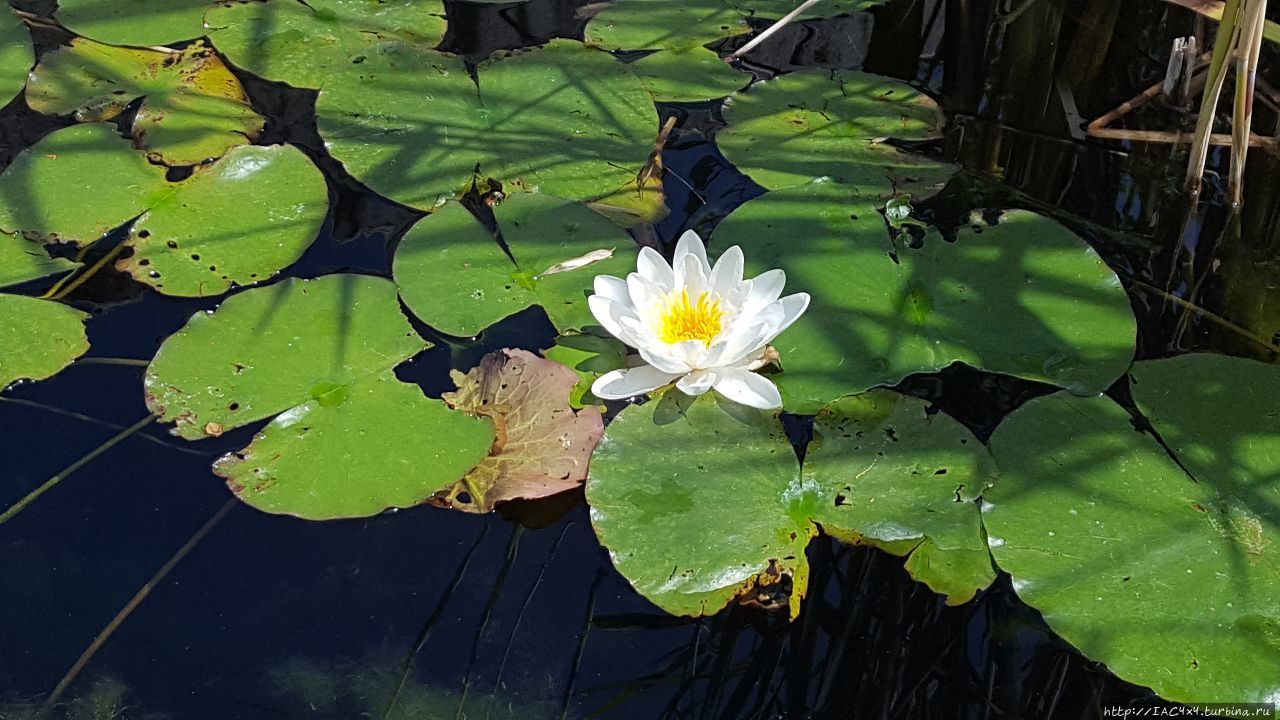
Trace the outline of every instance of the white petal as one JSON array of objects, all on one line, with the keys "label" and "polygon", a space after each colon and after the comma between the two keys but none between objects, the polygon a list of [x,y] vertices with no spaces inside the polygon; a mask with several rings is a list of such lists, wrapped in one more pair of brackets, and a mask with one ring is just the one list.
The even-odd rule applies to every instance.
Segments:
[{"label": "white petal", "polygon": [[654,366],[664,372],[675,374],[683,374],[688,372],[693,368],[680,357],[672,355],[671,350],[672,346],[653,340],[636,346],[642,359],[647,363]]},{"label": "white petal", "polygon": [[696,301],[698,297],[708,286],[707,276],[709,271],[704,266],[706,260],[701,260],[691,255],[685,255],[675,261],[674,273],[675,277],[675,288],[687,290],[692,301]]},{"label": "white petal", "polygon": [[718,341],[711,346],[704,358],[704,364],[708,367],[715,367],[738,364],[752,349],[761,347],[772,338],[772,325],[767,323],[748,324],[743,321],[731,327],[723,339]]},{"label": "white petal", "polygon": [[737,403],[764,410],[769,410],[781,407],[782,401],[776,386],[767,378],[749,371],[733,368],[722,368],[717,370],[717,377],[713,386],[720,395]]},{"label": "white petal", "polygon": [[698,396],[703,394],[712,387],[717,376],[716,371],[706,370],[696,370],[681,377],[677,382],[677,388],[687,395],[694,396]]},{"label": "white petal", "polygon": [[602,296],[617,302],[623,302],[629,305],[631,301],[629,297],[626,281],[617,277],[606,275],[597,275],[594,280],[594,291],[596,295]]},{"label": "white petal", "polygon": [[678,358],[691,369],[709,367],[705,362],[708,347],[700,340],[695,339],[682,341],[668,345],[667,355]]},{"label": "white petal", "polygon": [[650,247],[644,247],[640,251],[637,261],[637,272],[651,283],[665,291],[670,291],[674,286],[674,275],[671,267],[659,253]]},{"label": "white petal", "polygon": [[785,273],[780,269],[772,269],[750,280],[751,287],[747,298],[743,305],[742,312],[748,315],[755,312],[776,301],[779,297],[785,284]]},{"label": "white petal", "polygon": [[592,386],[592,393],[600,398],[610,400],[620,400],[647,393],[669,383],[679,375],[666,373],[646,364],[631,369],[611,371],[597,379]]},{"label": "white petal", "polygon": [[683,257],[692,255],[698,259],[705,275],[709,275],[712,267],[708,261],[705,247],[699,235],[692,230],[686,230],[679,239],[673,257],[673,267],[677,267],[682,261]]},{"label": "white petal", "polygon": [[642,325],[631,310],[628,303],[614,301],[602,295],[593,295],[588,297],[588,306],[594,317],[608,332],[629,345],[635,347],[644,340],[643,334],[637,331]]},{"label": "white petal", "polygon": [[801,292],[790,295],[780,299],[777,304],[782,307],[783,315],[775,329],[771,340],[795,322],[795,320],[807,310],[810,302],[810,297],[808,293]]},{"label": "white petal", "polygon": [[743,252],[740,247],[735,245],[724,252],[718,259],[711,271],[709,278],[709,290],[723,298],[727,298],[738,285],[742,283],[742,277],[744,262]]},{"label": "white petal", "polygon": [[631,303],[638,316],[648,321],[652,321],[662,302],[666,292],[659,286],[637,273],[631,273],[628,277],[626,282]]}]

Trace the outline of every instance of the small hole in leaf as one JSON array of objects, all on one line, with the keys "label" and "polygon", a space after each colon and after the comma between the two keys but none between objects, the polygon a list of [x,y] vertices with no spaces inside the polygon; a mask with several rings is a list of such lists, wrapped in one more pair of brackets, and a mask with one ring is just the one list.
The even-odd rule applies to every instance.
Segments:
[{"label": "small hole in leaf", "polygon": [[139,231],[138,234],[139,237],[144,239],[150,237],[150,231],[145,229]]},{"label": "small hole in leaf", "polygon": [[200,259],[200,255],[198,254],[191,254],[190,258],[194,261],[199,261]]},{"label": "small hole in leaf", "polygon": [[176,249],[179,247],[176,241],[171,240],[166,243],[168,248],[172,249]]},{"label": "small hole in leaf", "polygon": [[471,504],[472,500],[471,496],[468,492],[464,491],[456,495],[456,499],[459,503],[466,504]]},{"label": "small hole in leaf", "polygon": [[233,402],[228,405],[228,411],[237,411],[240,407],[240,403]]}]

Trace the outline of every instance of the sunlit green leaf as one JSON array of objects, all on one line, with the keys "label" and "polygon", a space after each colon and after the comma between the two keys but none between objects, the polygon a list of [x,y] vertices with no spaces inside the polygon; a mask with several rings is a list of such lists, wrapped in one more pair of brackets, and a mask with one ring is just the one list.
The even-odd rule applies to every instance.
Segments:
[{"label": "sunlit green leaf", "polygon": [[386,280],[356,275],[332,275],[313,280],[288,279],[272,286],[241,292],[225,300],[215,313],[197,313],[182,330],[167,339],[146,371],[147,404],[162,421],[175,423],[174,433],[189,439],[197,439],[270,417],[365,378],[378,377],[428,346],[400,313],[394,285]]},{"label": "sunlit green leaf", "polygon": [[162,45],[195,38],[205,34],[202,19],[205,11],[214,0],[58,0],[57,18],[72,31],[104,43],[123,45],[146,46]]},{"label": "sunlit green leaf", "polygon": [[246,448],[218,459],[214,469],[240,499],[259,510],[317,520],[370,516],[389,508],[408,507],[419,504],[454,481],[486,455],[494,435],[488,420],[452,411],[439,401],[425,398],[418,387],[398,381],[390,372],[360,379],[345,387],[338,402],[312,398],[277,416]]},{"label": "sunlit green leaf", "polygon": [[50,114],[73,114],[80,122],[94,122],[114,119],[139,98],[143,100],[131,125],[134,142],[156,160],[171,165],[193,165],[221,156],[227,149],[253,140],[263,128],[264,119],[252,110],[240,82],[211,49],[199,43],[174,52],[106,45],[80,37],[44,56],[28,81],[26,99],[31,108]]},{"label": "sunlit green leaf", "polygon": [[[625,275],[635,267],[635,244],[625,232],[598,214],[572,203],[535,193],[516,194],[495,208],[499,231],[511,255],[506,254],[496,238],[462,205],[454,201],[417,223],[401,240],[394,262],[394,275],[406,305],[423,321],[445,334],[467,337],[475,335],[488,326],[531,305],[541,305],[557,328],[568,331],[596,323],[585,302],[597,274]],[[560,272],[546,273],[559,264],[574,260],[585,263]]]},{"label": "sunlit green leaf", "polygon": [[728,126],[718,133],[715,141],[730,161],[766,188],[779,189],[827,177],[872,198],[900,194],[913,185],[917,198],[929,194],[923,189],[946,180],[955,168],[922,156],[904,153],[885,143],[885,139],[924,140],[939,138],[944,119],[937,105],[924,94],[899,81],[864,73],[811,70],[783,75],[733,95],[724,115]]},{"label": "sunlit green leaf", "polygon": [[570,404],[576,408],[593,405],[603,405],[602,401],[590,392],[591,386],[598,377],[610,371],[626,367],[627,348],[622,342],[610,336],[601,329],[596,329],[602,334],[586,333],[572,333],[558,336],[554,346],[544,351],[543,355],[572,369],[578,376],[578,381],[570,393]]},{"label": "sunlit green leaf", "polygon": [[805,591],[808,570],[803,549],[819,527],[846,541],[874,543],[903,555],[919,549],[929,554],[921,560],[909,558],[906,567],[953,602],[963,602],[995,578],[982,536],[975,498],[991,480],[984,448],[967,431],[945,415],[928,415],[922,402],[884,391],[844,400],[820,416],[803,472],[776,416],[719,401],[710,393],[694,401],[673,390],[654,402],[624,409],[610,424],[592,462],[587,494],[596,531],[618,569],[643,595],[670,613],[689,615],[714,613],[736,596],[753,603],[786,605],[795,614]]},{"label": "sunlit green leaf", "polygon": [[814,496],[810,517],[830,534],[876,545],[896,554],[914,550],[906,566],[913,576],[956,604],[966,602],[996,579],[981,524],[977,499],[990,485],[995,469],[984,449],[966,428],[942,413],[929,413],[922,402],[887,391],[875,391],[842,399],[820,412],[815,421],[814,436],[805,456],[804,473],[806,487]]},{"label": "sunlit green leaf", "polygon": [[445,29],[444,8],[440,0],[310,0],[304,3],[293,0],[268,0],[264,2],[229,3],[210,9],[206,17],[209,33],[215,44],[232,64],[262,77],[300,87],[319,88],[352,81],[364,69],[358,66],[380,53],[378,46],[386,40],[404,41],[426,50],[440,43]]},{"label": "sunlit green leaf", "polygon": [[182,330],[167,339],[148,368],[145,379],[147,405],[162,421],[175,423],[174,433],[191,440],[211,436],[264,419],[274,418],[246,448],[219,459],[214,468],[242,500],[262,510],[314,519],[367,516],[387,508],[416,505],[456,480],[486,454],[494,438],[491,421],[452,411],[439,401],[425,398],[419,388],[399,382],[392,373],[394,366],[427,347],[400,311],[394,285],[387,280],[357,275],[332,275],[313,280],[289,279],[269,287],[246,291],[229,298],[214,313],[197,313]]},{"label": "sunlit green leaf", "polygon": [[322,175],[302,152],[291,146],[238,146],[181,182],[168,182],[163,168],[150,164],[107,124],[83,124],[55,132],[21,153],[0,178],[0,229],[38,239],[88,244],[116,227],[137,218],[126,241],[134,254],[119,261],[118,267],[167,294],[195,296],[220,294],[234,283],[245,285],[264,280],[298,258],[316,237],[327,213],[327,190]]},{"label": "sunlit green leaf", "polygon": [[908,237],[891,238],[880,215],[866,210],[861,198],[849,198],[839,185],[818,183],[766,194],[745,204],[715,229],[716,246],[741,244],[755,272],[777,267],[786,270],[788,291],[808,291],[813,299],[807,312],[774,342],[784,371],[776,378],[788,410],[810,414],[835,398],[877,385],[895,383],[912,373],[938,370],[958,361],[990,371],[1056,384],[1080,395],[1101,392],[1126,370],[1133,357],[1137,325],[1118,278],[1083,240],[1050,219],[1024,212],[1007,213],[996,226],[963,229],[953,243],[931,232],[917,248]]},{"label": "sunlit green leaf", "polygon": [[1087,655],[1126,680],[1149,687],[1168,700],[1194,702],[1212,697],[1242,702],[1274,701],[1280,664],[1280,569],[1274,537],[1280,530],[1280,424],[1273,400],[1280,394],[1280,367],[1235,358],[1194,355],[1134,364],[1134,400],[1169,447],[1173,457],[1152,437],[1135,431],[1128,414],[1108,398],[1075,398],[1061,394],[1037,399],[1019,409],[998,427],[990,443],[1003,472],[1001,482],[989,493],[984,518],[997,564],[1012,575],[1018,596],[1039,609],[1051,627]]},{"label": "sunlit green leaf", "polygon": [[663,50],[652,53],[630,64],[641,80],[657,100],[667,102],[684,102],[713,99],[729,95],[751,83],[752,76],[733,68],[714,52],[704,48],[696,47],[682,50]]},{"label": "sunlit green leaf", "polygon": [[542,48],[497,56],[478,66],[478,90],[459,59],[400,43],[382,43],[371,50],[356,72],[342,74],[327,81],[317,100],[318,128],[331,154],[356,178],[374,190],[403,203],[428,210],[471,186],[475,172],[502,183],[506,192],[533,190],[578,201],[598,200],[633,182],[656,141],[657,115],[650,96],[632,70],[605,52],[561,39]]},{"label": "sunlit green leaf", "polygon": [[42,380],[58,372],[89,349],[84,323],[88,316],[84,313],[59,303],[22,296],[0,294],[0,391],[19,379]]},{"label": "sunlit green leaf", "polygon": [[0,287],[19,284],[75,268],[77,263],[61,258],[54,258],[49,255],[41,244],[26,239],[18,235],[0,232]]}]

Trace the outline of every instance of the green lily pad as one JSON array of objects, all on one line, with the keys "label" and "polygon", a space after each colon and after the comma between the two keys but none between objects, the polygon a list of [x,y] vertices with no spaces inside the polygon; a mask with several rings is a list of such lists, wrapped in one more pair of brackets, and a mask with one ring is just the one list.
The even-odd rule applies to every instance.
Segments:
[{"label": "green lily pad", "polygon": [[1170,701],[1195,702],[1210,698],[1232,698],[1236,702],[1273,702],[1280,664],[1280,570],[1274,537],[1280,528],[1280,423],[1273,402],[1280,390],[1280,368],[1240,359],[1196,355],[1134,364],[1134,400],[1169,447],[1173,457],[1154,438],[1134,431],[1127,413],[1107,398],[1075,398],[1061,394],[1035,399],[1004,420],[990,441],[1002,471],[1001,483],[990,493],[984,519],[997,565],[1012,575],[1015,589],[1061,636],[1126,680],[1148,686]]},{"label": "green lily pad", "polygon": [[439,44],[445,31],[444,7],[440,0],[313,0],[303,3],[292,0],[268,0],[264,2],[222,4],[210,9],[205,18],[213,42],[233,65],[265,78],[300,87],[319,88],[353,82],[366,69],[358,67],[369,58],[378,54],[377,46],[387,40],[404,41],[426,50]]},{"label": "green lily pad", "polygon": [[639,75],[644,85],[653,95],[656,100],[664,102],[685,102],[707,100],[727,96],[741,89],[751,82],[751,76],[732,67],[711,50],[696,47],[679,50],[661,50],[650,54],[628,65]]},{"label": "green lily pad", "polygon": [[165,340],[149,367],[145,379],[148,406],[164,422],[175,423],[174,434],[194,440],[268,418],[357,381],[383,375],[399,363],[430,346],[415,333],[399,309],[394,285],[386,280],[356,275],[332,275],[309,281],[290,278],[272,286],[241,292],[227,299],[215,313],[196,313],[182,330]]},{"label": "green lily pad", "polygon": [[175,184],[169,194],[153,203],[131,226],[127,242],[134,250],[132,256],[120,260],[115,266],[167,295],[208,296],[223,293],[235,284],[248,285],[264,280],[296,261],[317,237],[328,213],[327,185],[322,174],[304,153],[291,145],[238,147],[185,181]]},{"label": "green lily pad", "polygon": [[19,379],[43,380],[56,374],[89,349],[84,323],[89,315],[59,303],[22,296],[0,294],[0,391]]},{"label": "green lily pad", "polygon": [[885,143],[887,138],[916,141],[940,138],[945,119],[934,101],[904,83],[861,72],[806,71],[783,75],[733,95],[724,115],[728,125],[716,135],[717,144],[731,162],[767,189],[779,189],[827,178],[850,186],[861,194],[875,197],[901,189],[899,185],[943,182],[955,168],[927,158],[904,153]]},{"label": "green lily pad", "polygon": [[838,400],[818,414],[804,464],[805,486],[814,496],[810,517],[831,535],[877,546],[899,556],[910,552],[907,567],[912,576],[946,597],[948,604],[963,604],[994,581],[995,573],[982,526],[977,500],[991,485],[995,467],[986,451],[966,428],[946,415],[928,412],[924,403],[889,391],[878,390]]},{"label": "green lily pad", "polygon": [[34,50],[29,32],[25,24],[12,10],[4,9],[0,11],[0,95],[7,98],[17,94],[22,88],[27,79],[27,75],[35,62]]},{"label": "green lily pad", "polygon": [[[782,17],[801,3],[790,0],[616,0],[591,18],[585,31],[586,41],[614,50],[674,49],[684,50],[705,45],[731,36],[750,32],[751,28],[744,20],[751,15]],[[801,17],[813,17],[854,12],[882,4],[885,0],[829,0],[804,13]]]},{"label": "green lily pad", "polygon": [[843,194],[845,186],[819,183],[765,194],[745,204],[717,227],[714,238],[718,245],[741,244],[748,260],[749,274],[776,267],[786,270],[788,290],[808,291],[813,299],[806,313],[775,341],[784,371],[776,380],[788,411],[811,414],[833,399],[877,385],[896,383],[911,373],[935,371],[958,361],[990,371],[1056,384],[1082,396],[1101,392],[1126,370],[1135,352],[1136,322],[1118,278],[1083,240],[1050,219],[1024,212],[1008,212],[996,226],[962,230],[954,244],[930,233],[919,248],[891,238],[879,213],[867,213],[862,199]]},{"label": "green lily pad", "polygon": [[537,499],[576,489],[585,481],[590,458],[604,430],[600,411],[593,407],[576,412],[569,405],[569,396],[578,379],[568,367],[520,349],[506,349],[487,354],[467,375],[454,370],[450,374],[458,389],[441,397],[453,409],[493,420],[497,438],[487,457],[455,483],[432,499],[436,504],[478,514],[491,511],[498,502],[519,499]]},{"label": "green lily pad", "polygon": [[51,257],[40,244],[14,234],[0,232],[0,288],[23,283],[76,268],[78,264],[70,260]]},{"label": "green lily pad", "polygon": [[126,241],[135,254],[118,262],[118,267],[167,294],[194,296],[220,294],[234,283],[248,285],[265,279],[297,259],[315,239],[327,213],[327,190],[322,175],[302,152],[291,146],[238,146],[181,182],[167,182],[164,168],[150,164],[107,124],[83,124],[55,132],[21,153],[0,178],[0,229],[39,240],[89,244],[116,227],[137,218]]},{"label": "green lily pad", "polygon": [[357,71],[330,78],[317,99],[318,128],[331,154],[356,178],[377,192],[405,204],[429,210],[471,186],[478,166],[479,177],[499,181],[508,193],[529,189],[577,201],[596,201],[635,181],[654,144],[658,128],[653,100],[633,71],[605,52],[560,39],[540,49],[494,57],[478,66],[478,91],[459,59],[400,43],[383,43],[373,48]]},{"label": "green lily pad", "polygon": [[974,499],[990,480],[984,448],[958,424],[943,415],[928,416],[922,402],[883,391],[843,401],[822,416],[803,473],[775,415],[718,402],[711,393],[694,400],[670,391],[655,402],[625,408],[609,425],[593,459],[587,489],[593,525],[617,567],[639,592],[669,613],[685,615],[712,614],[736,597],[759,604],[787,606],[794,617],[806,588],[805,547],[820,527],[845,541],[874,543],[904,555],[918,548],[930,553],[924,562],[908,559],[908,567],[955,602],[963,602],[994,578]]},{"label": "green lily pad", "polygon": [[[596,324],[586,303],[597,274],[625,275],[635,267],[635,245],[627,234],[605,218],[581,206],[536,193],[516,194],[495,208],[499,231],[511,255],[507,255],[495,237],[462,205],[454,201],[420,221],[403,238],[394,258],[393,273],[406,306],[418,317],[440,332],[461,337],[475,336],[486,327],[532,305],[542,305],[554,325],[563,331]],[[556,266],[566,262],[570,261],[572,268],[556,272]]]},{"label": "green lily pad", "polygon": [[98,122],[115,118],[139,98],[144,98],[131,127],[134,143],[156,161],[171,165],[193,165],[222,156],[229,148],[251,141],[262,131],[264,119],[253,111],[239,81],[211,49],[198,42],[180,51],[165,52],[149,49],[117,47],[78,37],[71,44],[46,54],[28,79],[26,100],[33,109],[50,114],[73,114],[80,122]]},{"label": "green lily pad", "polygon": [[245,449],[220,457],[213,469],[242,501],[262,511],[318,520],[372,516],[386,509],[418,506],[484,458],[494,437],[488,419],[476,418],[448,409],[442,402],[425,398],[418,387],[398,381],[390,372],[380,375],[359,379],[342,389],[338,400],[328,400],[325,395],[301,403],[276,417]]},{"label": "green lily pad", "polygon": [[205,35],[203,17],[205,10],[212,4],[212,0],[58,0],[57,18],[70,30],[100,42],[118,45],[149,46],[164,45]]}]

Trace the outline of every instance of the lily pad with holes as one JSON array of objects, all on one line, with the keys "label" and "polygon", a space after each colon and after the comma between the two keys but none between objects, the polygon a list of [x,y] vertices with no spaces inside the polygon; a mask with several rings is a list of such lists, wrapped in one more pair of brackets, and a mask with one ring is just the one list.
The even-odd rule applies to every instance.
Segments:
[{"label": "lily pad with holes", "polygon": [[322,175],[302,152],[291,146],[238,146],[181,182],[167,182],[164,168],[150,164],[107,124],[84,124],[54,132],[20,154],[0,178],[0,229],[38,240],[89,244],[116,227],[136,219],[125,242],[134,254],[118,262],[118,267],[167,294],[194,296],[221,294],[234,283],[246,285],[265,279],[297,259],[316,237],[327,213],[327,190]]},{"label": "lily pad with holes", "polygon": [[382,279],[355,275],[330,275],[314,280],[289,279],[269,287],[246,291],[228,299],[213,313],[199,313],[162,345],[145,376],[147,405],[164,422],[174,423],[174,433],[189,440],[207,437],[268,418],[274,418],[248,447],[219,459],[215,468],[239,497],[259,509],[314,519],[367,516],[387,508],[413,506],[454,481],[486,454],[494,438],[491,422],[449,410],[442,402],[425,398],[416,386],[400,383],[391,372],[397,364],[428,347],[400,311],[394,284]]},{"label": "lily pad with holes", "polygon": [[306,3],[289,0],[268,0],[260,2],[222,4],[210,9],[206,16],[210,37],[232,64],[261,77],[300,87],[321,88],[351,81],[364,70],[360,65],[380,52],[378,46],[387,41],[406,42],[424,50],[434,48],[443,38],[445,24],[443,4],[438,0],[310,0]]},{"label": "lily pad with holes", "polygon": [[559,39],[540,49],[503,54],[478,66],[478,90],[459,59],[400,43],[384,43],[373,48],[356,70],[332,77],[317,98],[318,128],[331,154],[357,179],[374,190],[402,203],[428,210],[461,193],[478,177],[499,182],[508,194],[528,189],[577,201],[599,200],[634,182],[653,147],[658,129],[653,100],[633,71],[606,52]]},{"label": "lily pad with holes", "polygon": [[265,119],[252,110],[241,84],[212,49],[198,43],[174,52],[106,45],[78,37],[69,44],[45,55],[28,80],[26,98],[31,108],[53,115],[72,114],[80,123],[113,120],[139,99],[143,98],[130,128],[135,144],[155,160],[170,165],[193,165],[222,156],[229,148],[252,141],[262,130]]},{"label": "lily pad with holes", "polygon": [[199,37],[205,34],[203,19],[204,11],[213,4],[213,0],[59,0],[56,17],[70,30],[103,43],[138,46],[158,46]]},{"label": "lily pad with holes", "polygon": [[89,349],[84,323],[89,318],[87,314],[56,302],[21,296],[0,294],[0,391],[18,380],[43,380],[56,374]]},{"label": "lily pad with holes", "polygon": [[820,417],[816,439],[803,470],[776,416],[718,400],[711,393],[694,400],[672,391],[643,406],[628,406],[611,422],[593,460],[587,490],[593,526],[616,566],[640,593],[668,612],[683,615],[712,614],[736,598],[747,603],[788,607],[794,617],[805,592],[808,570],[804,550],[819,528],[849,542],[873,542],[900,554],[927,552],[925,560],[908,559],[906,567],[954,602],[963,602],[995,578],[981,533],[976,498],[990,481],[991,468],[983,447],[966,430],[944,415],[928,415],[922,402],[884,391],[837,403]]},{"label": "lily pad with holes", "polygon": [[936,371],[958,361],[989,371],[1050,383],[1082,395],[1100,393],[1127,370],[1135,350],[1136,322],[1119,278],[1081,238],[1048,218],[1025,212],[1008,212],[996,226],[962,229],[953,243],[932,232],[917,244],[908,236],[892,237],[879,213],[868,212],[861,197],[850,197],[842,185],[819,183],[765,194],[746,203],[717,227],[713,240],[720,247],[740,243],[747,257],[749,274],[776,267],[786,271],[788,291],[807,291],[813,299],[806,313],[774,342],[784,370],[776,379],[788,411],[811,414],[833,399],[877,385],[894,384],[911,373]]},{"label": "lily pad with holes", "polygon": [[75,262],[62,258],[51,257],[43,246],[18,235],[0,232],[0,288],[27,282],[70,270],[78,266]]},{"label": "lily pad with holes", "polygon": [[586,303],[597,274],[625,275],[635,267],[635,244],[625,232],[601,216],[579,205],[535,193],[514,195],[493,210],[508,254],[495,236],[460,203],[451,202],[410,229],[401,242],[394,258],[393,273],[405,303],[416,316],[440,332],[461,337],[475,336],[486,327],[532,305],[542,305],[554,325],[563,331],[596,324]]},{"label": "lily pad with holes", "polygon": [[510,500],[542,498],[579,488],[586,478],[589,460],[603,432],[601,412],[593,407],[575,411],[568,402],[578,377],[568,367],[520,349],[506,349],[487,354],[478,365],[466,374],[450,371],[458,390],[443,394],[443,400],[453,409],[493,420],[496,438],[489,455],[456,482],[433,498],[434,503],[469,512],[482,513],[492,511],[497,503]]},{"label": "lily pad with holes", "polygon": [[1194,355],[1134,364],[1132,390],[1137,406],[1168,446],[1134,429],[1128,413],[1106,397],[1077,398],[1061,394],[1039,398],[1018,409],[996,429],[990,444],[1003,473],[1000,484],[989,494],[984,516],[994,557],[1024,601],[1040,610],[1048,624],[1069,642],[1125,680],[1149,687],[1169,701],[1195,702],[1212,697],[1244,702],[1272,702],[1280,679],[1280,563],[1274,538],[1280,529],[1280,425],[1273,399],[1280,393],[1280,367],[1225,356]]},{"label": "lily pad with holes", "polygon": [[0,9],[0,97],[9,98],[17,94],[22,88],[28,73],[35,62],[35,56],[31,38],[26,26],[11,9]]},{"label": "lily pad with holes", "polygon": [[780,189],[824,178],[850,186],[853,191],[873,201],[878,197],[900,195],[910,189],[919,200],[953,174],[955,167],[920,155],[905,153],[886,143],[889,139],[909,142],[939,139],[945,119],[938,107],[929,97],[903,83],[863,72],[805,71],[783,75],[733,95],[725,112],[727,126],[717,134],[717,144],[731,162],[767,189]]}]

